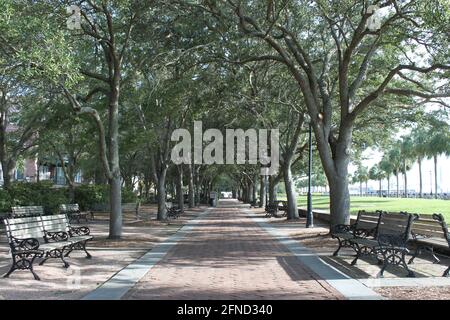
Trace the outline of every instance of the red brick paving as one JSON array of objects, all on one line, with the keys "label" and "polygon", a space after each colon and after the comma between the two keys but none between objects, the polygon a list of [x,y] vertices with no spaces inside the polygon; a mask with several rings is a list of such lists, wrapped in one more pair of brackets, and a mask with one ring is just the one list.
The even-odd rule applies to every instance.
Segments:
[{"label": "red brick paving", "polygon": [[342,295],[306,267],[282,245],[237,208],[227,207],[223,208],[215,208],[192,229],[190,233],[173,247],[163,259],[142,278],[140,282],[125,295],[123,299],[315,299],[343,299]]}]

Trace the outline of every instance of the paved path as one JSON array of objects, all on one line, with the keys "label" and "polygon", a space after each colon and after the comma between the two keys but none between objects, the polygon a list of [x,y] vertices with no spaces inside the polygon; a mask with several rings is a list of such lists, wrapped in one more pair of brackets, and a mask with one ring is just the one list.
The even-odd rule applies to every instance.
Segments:
[{"label": "paved path", "polygon": [[236,202],[224,202],[229,205],[215,208],[191,228],[188,234],[178,241],[156,265],[130,290],[122,297],[126,299],[315,299],[344,299],[342,295],[325,281],[300,262],[300,260],[279,241],[262,228],[242,210],[235,207]]}]

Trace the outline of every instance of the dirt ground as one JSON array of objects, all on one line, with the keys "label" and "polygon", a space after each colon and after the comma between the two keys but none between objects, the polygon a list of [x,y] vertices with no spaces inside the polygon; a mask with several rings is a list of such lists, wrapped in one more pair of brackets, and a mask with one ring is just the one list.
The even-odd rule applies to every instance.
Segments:
[{"label": "dirt ground", "polygon": [[386,287],[374,288],[374,291],[387,298],[391,300],[450,300],[450,288],[447,286],[443,286],[441,287]]},{"label": "dirt ground", "polygon": [[[58,259],[51,259],[42,266],[35,263],[35,270],[42,280],[37,282],[29,271],[16,271],[8,278],[0,278],[0,299],[79,299],[103,283],[123,268],[141,256],[160,242],[165,240],[173,234],[188,221],[194,218],[206,208],[202,207],[188,210],[178,219],[167,222],[156,221],[156,207],[149,206],[144,208],[149,215],[143,220],[137,220],[133,214],[124,214],[123,238],[119,240],[113,240],[107,239],[108,233],[108,225],[107,214],[96,213],[94,221],[80,224],[89,226],[94,239],[88,243],[87,248],[92,255],[92,259],[86,259],[83,252],[73,252],[67,260],[71,265],[69,269],[62,268],[62,262]],[[4,274],[9,270],[11,259],[3,225],[0,231],[0,275]]]}]

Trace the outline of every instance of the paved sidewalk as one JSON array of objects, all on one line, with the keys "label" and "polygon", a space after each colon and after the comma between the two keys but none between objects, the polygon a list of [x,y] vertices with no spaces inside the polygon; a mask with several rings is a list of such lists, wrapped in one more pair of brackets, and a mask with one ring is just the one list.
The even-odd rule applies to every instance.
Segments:
[{"label": "paved sidewalk", "polygon": [[190,230],[188,234],[177,242],[160,261],[130,290],[122,297],[125,299],[314,299],[344,299],[343,295],[307,267],[289,250],[279,241],[263,229],[242,210],[234,206],[232,202],[222,202],[223,207],[216,208],[197,222]]}]

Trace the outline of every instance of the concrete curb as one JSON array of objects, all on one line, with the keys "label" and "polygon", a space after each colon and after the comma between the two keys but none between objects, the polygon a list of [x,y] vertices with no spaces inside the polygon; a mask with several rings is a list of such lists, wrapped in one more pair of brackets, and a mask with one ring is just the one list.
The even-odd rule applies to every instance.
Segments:
[{"label": "concrete curb", "polygon": [[315,253],[311,250],[299,244],[297,241],[290,239],[276,228],[265,222],[264,219],[245,209],[245,212],[257,222],[259,226],[265,230],[274,237],[290,251],[306,266],[337,290],[345,297],[350,300],[384,300],[384,298],[365,285],[361,282],[348,276],[324,261]]}]

